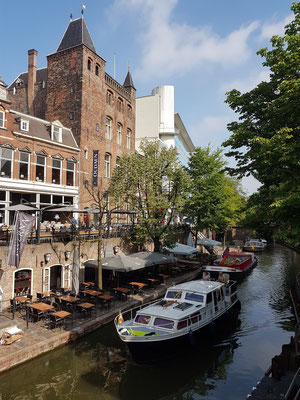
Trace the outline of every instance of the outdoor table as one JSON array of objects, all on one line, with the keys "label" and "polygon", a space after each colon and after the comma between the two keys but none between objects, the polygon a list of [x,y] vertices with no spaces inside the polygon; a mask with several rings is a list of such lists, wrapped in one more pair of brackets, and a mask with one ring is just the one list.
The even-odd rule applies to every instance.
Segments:
[{"label": "outdoor table", "polygon": [[82,282],[82,285],[87,286],[92,286],[96,283],[92,282]]},{"label": "outdoor table", "polygon": [[51,291],[46,291],[48,292],[37,292],[37,294],[41,294],[43,296],[48,297],[54,295],[55,295],[55,293]]},{"label": "outdoor table", "polygon": [[164,281],[169,278],[169,275],[163,274],[158,274],[158,276],[159,276],[162,278],[162,282],[166,282]]},{"label": "outdoor table", "polygon": [[101,294],[103,295],[99,295],[98,297],[102,302],[103,305],[107,304],[108,308],[109,307],[112,301],[116,299],[112,296],[107,294]]},{"label": "outdoor table", "polygon": [[81,292],[89,295],[96,296],[101,295],[101,292],[99,291],[89,289],[85,290],[84,290]]},{"label": "outdoor table", "polygon": [[[50,315],[55,317],[55,321],[52,321],[54,324],[55,329],[57,325],[57,323],[61,322],[61,324],[63,324],[65,319],[70,316],[72,315],[72,314],[66,311],[57,311],[59,312],[50,313],[52,314]],[[50,322],[49,327],[50,329],[50,326],[51,322]]]},{"label": "outdoor table", "polygon": [[95,305],[87,302],[83,303],[78,304],[78,307],[80,307],[88,311],[89,315],[90,316],[91,316],[91,312],[92,308],[95,308]]},{"label": "outdoor table", "polygon": [[16,296],[14,299],[15,301],[20,303],[24,303],[28,301],[29,303],[30,299],[26,296]]},{"label": "outdoor table", "polygon": [[116,287],[118,288],[113,288],[114,291],[118,293],[116,294],[124,294],[126,299],[127,299],[127,297],[132,291],[132,289],[125,288],[121,287]]},{"label": "outdoor table", "polygon": [[41,303],[34,303],[29,305],[30,308],[33,308],[38,310],[39,311],[45,312],[50,310],[55,308],[53,307],[55,306],[53,306],[45,303],[39,302]]},{"label": "outdoor table", "polygon": [[148,286],[144,283],[138,282],[129,282],[130,285],[135,286],[139,286],[137,287],[142,288],[146,286]]},{"label": "outdoor table", "polygon": [[63,295],[65,296],[59,296],[59,298],[68,302],[68,303],[72,303],[72,304],[80,300],[80,298],[67,295]]},{"label": "outdoor table", "polygon": [[147,278],[147,281],[149,281],[151,286],[152,286],[159,283],[160,281],[158,279],[152,278]]}]

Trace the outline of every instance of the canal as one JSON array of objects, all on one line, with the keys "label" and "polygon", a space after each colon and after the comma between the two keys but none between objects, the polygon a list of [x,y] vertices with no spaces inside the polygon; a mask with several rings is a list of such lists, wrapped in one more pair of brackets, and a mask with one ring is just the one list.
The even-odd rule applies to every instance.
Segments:
[{"label": "canal", "polygon": [[192,351],[154,365],[136,365],[129,360],[125,346],[119,340],[111,324],[92,333],[73,344],[65,346],[14,369],[0,375],[0,400],[59,399],[87,400],[91,399],[108,400],[192,400],[243,400],[268,368],[273,356],[280,353],[282,344],[288,343],[295,323],[288,291],[294,283],[295,277],[300,270],[300,255],[292,250],[280,245],[271,245],[262,253],[258,255],[258,266],[240,282],[238,291],[242,306],[238,321],[229,331],[225,332],[216,345],[205,349],[197,347]]}]

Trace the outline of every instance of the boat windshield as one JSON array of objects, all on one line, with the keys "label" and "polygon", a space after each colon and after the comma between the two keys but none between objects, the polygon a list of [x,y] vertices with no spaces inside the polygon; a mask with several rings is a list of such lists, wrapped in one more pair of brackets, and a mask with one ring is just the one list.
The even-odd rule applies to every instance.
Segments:
[{"label": "boat windshield", "polygon": [[174,321],[158,317],[154,319],[154,326],[155,326],[168,329],[173,329],[174,325]]},{"label": "boat windshield", "polygon": [[175,299],[180,299],[182,295],[182,292],[181,291],[173,290],[169,290],[166,295],[166,298]]},{"label": "boat windshield", "polygon": [[200,294],[196,293],[187,292],[185,295],[185,299],[191,301],[202,303],[204,302],[204,296]]},{"label": "boat windshield", "polygon": [[147,324],[148,324],[150,320],[150,316],[138,314],[137,316],[136,314],[135,321],[136,323]]}]

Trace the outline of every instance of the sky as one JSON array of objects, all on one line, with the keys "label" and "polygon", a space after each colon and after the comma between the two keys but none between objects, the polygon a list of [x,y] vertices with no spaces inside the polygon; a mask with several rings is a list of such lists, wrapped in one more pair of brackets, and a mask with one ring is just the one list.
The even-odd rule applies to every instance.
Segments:
[{"label": "sky", "polygon": [[[137,92],[137,97],[149,95],[153,88],[162,85],[175,85],[175,112],[179,113],[196,147],[209,145],[216,150],[230,135],[226,128],[226,124],[238,118],[224,102],[226,92],[234,88],[244,92],[252,89],[261,81],[267,81],[269,74],[267,69],[262,66],[263,59],[255,53],[261,48],[271,46],[269,41],[272,35],[284,33],[284,26],[292,19],[291,0],[109,0],[85,0],[84,18],[98,54],[106,60],[106,72],[112,76],[123,85],[129,66]],[[74,19],[81,17],[81,3],[73,0],[10,0],[1,2],[1,41],[0,74],[5,82],[9,85],[20,73],[28,70],[27,51],[33,48],[38,51],[38,68],[45,67],[47,63],[46,56],[55,52],[70,20],[71,11]],[[243,180],[243,187],[248,194],[253,193],[260,184],[250,177]],[[230,165],[234,165],[234,160],[228,160]]]}]

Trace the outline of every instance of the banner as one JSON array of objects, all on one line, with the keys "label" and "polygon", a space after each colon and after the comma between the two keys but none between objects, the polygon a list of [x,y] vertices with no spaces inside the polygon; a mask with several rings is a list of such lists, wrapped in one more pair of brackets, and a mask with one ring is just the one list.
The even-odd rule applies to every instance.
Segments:
[{"label": "banner", "polygon": [[97,186],[98,184],[98,150],[93,150],[93,186]]},{"label": "banner", "polygon": [[12,238],[11,238],[9,247],[8,252],[8,258],[7,265],[14,266],[18,268],[20,261],[22,253],[27,242],[27,238],[31,231],[35,220],[35,216],[21,212],[17,212],[16,222],[15,223],[15,227]]}]

